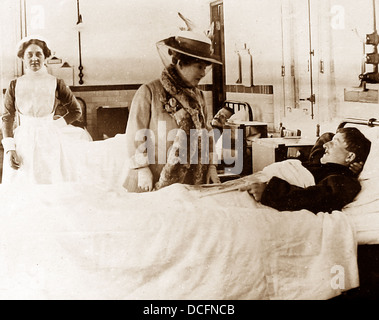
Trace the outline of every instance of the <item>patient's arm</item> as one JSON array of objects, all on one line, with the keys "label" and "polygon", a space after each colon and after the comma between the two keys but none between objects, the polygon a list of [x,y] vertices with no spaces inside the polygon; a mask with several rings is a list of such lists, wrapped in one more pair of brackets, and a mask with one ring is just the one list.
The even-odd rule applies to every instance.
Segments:
[{"label": "patient's arm", "polygon": [[298,187],[290,184],[284,180],[274,177],[270,180],[262,195],[261,203],[272,207],[282,211],[291,211],[307,209],[315,213],[322,212],[331,212],[334,210],[340,210],[347,204],[353,201],[361,188],[359,182],[355,179],[350,178],[343,175],[331,175],[320,181],[317,185],[304,188]]}]

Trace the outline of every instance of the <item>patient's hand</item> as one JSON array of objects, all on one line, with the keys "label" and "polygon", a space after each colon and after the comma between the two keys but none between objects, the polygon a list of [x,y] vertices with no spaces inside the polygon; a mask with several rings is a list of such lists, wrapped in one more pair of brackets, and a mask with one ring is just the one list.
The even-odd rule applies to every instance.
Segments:
[{"label": "patient's hand", "polygon": [[364,163],[362,162],[354,162],[350,164],[349,168],[354,174],[358,175],[362,171]]},{"label": "patient's hand", "polygon": [[253,183],[248,185],[242,188],[240,188],[240,191],[247,191],[253,196],[256,201],[260,202],[261,200],[262,195],[267,185],[267,183],[263,182],[255,182]]}]

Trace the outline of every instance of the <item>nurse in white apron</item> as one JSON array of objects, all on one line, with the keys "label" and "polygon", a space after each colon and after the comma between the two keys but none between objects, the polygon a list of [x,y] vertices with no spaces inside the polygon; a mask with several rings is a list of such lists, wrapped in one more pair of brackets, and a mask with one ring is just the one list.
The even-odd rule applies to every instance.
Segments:
[{"label": "nurse in white apron", "polygon": [[[119,176],[126,157],[120,149],[126,149],[122,136],[108,141],[90,142],[91,138],[82,140],[87,135],[77,135],[67,134],[67,126],[81,117],[81,110],[80,105],[71,91],[63,81],[49,74],[45,66],[45,61],[51,54],[47,41],[40,37],[32,36],[23,39],[19,44],[17,56],[22,59],[25,67],[25,75],[11,81],[4,98],[4,107],[2,116],[3,124],[2,128],[4,152],[4,159],[2,183],[29,183],[46,184],[79,181],[92,179],[99,181],[112,178],[108,175]],[[58,100],[66,107],[67,113],[62,117],[54,119],[55,110],[58,104]]]}]

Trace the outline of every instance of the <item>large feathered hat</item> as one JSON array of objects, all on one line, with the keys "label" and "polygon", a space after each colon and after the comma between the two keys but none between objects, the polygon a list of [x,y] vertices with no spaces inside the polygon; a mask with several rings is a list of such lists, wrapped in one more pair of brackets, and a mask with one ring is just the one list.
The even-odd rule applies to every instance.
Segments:
[{"label": "large feathered hat", "polygon": [[181,28],[177,35],[159,41],[156,45],[163,62],[166,65],[167,54],[170,55],[170,50],[192,57],[212,63],[222,64],[213,53],[212,42],[210,38],[213,36],[213,24],[207,33],[199,31],[193,23],[192,21],[186,18],[180,13],[178,13],[179,17],[185,22],[187,28]]}]

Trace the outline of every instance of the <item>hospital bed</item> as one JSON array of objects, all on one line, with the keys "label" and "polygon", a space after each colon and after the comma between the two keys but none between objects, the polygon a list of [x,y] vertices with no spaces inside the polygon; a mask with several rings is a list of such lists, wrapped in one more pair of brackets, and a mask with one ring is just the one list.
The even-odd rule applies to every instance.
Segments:
[{"label": "hospital bed", "polygon": [[[341,210],[330,213],[321,212],[316,215],[309,211],[280,212],[256,202],[249,193],[237,190],[251,179],[269,178],[266,171],[213,186],[192,186],[175,184],[151,193],[129,193],[120,186],[104,187],[104,185],[84,182],[55,185],[0,185],[1,220],[0,231],[0,299],[87,299],[208,300],[328,299],[348,296],[349,292],[360,289],[361,277],[360,254],[379,245],[379,223],[378,148],[379,126],[365,126],[364,132],[373,142],[368,160],[360,176],[362,190],[353,202]],[[300,179],[301,163],[295,161],[276,164],[291,166],[291,170],[281,170],[281,174],[294,175],[286,179]]]}]

